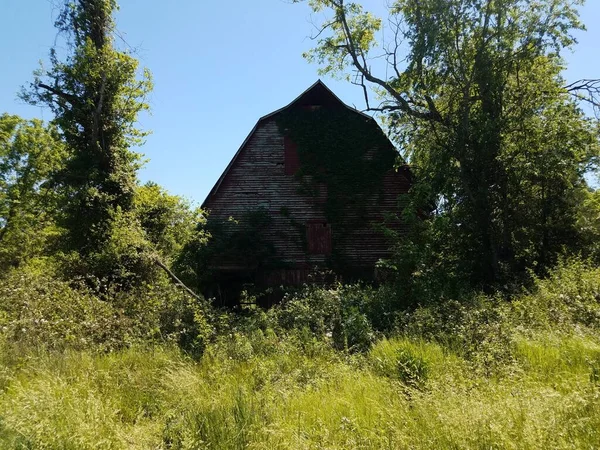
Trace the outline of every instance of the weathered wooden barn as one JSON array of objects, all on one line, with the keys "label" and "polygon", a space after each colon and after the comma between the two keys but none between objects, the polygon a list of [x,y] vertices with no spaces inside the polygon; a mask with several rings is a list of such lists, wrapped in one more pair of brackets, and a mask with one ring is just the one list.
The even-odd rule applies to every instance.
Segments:
[{"label": "weathered wooden barn", "polygon": [[377,261],[389,255],[389,243],[381,226],[385,222],[397,230],[402,230],[402,224],[389,218],[398,217],[399,199],[410,187],[410,173],[406,167],[396,168],[398,153],[373,118],[346,105],[320,80],[286,106],[260,118],[208,195],[202,206],[209,212],[208,224],[213,236],[212,250],[205,257],[210,267],[210,276],[219,291],[243,282],[254,283],[260,286],[296,285],[307,281],[315,267],[332,270],[348,278],[373,276]]}]

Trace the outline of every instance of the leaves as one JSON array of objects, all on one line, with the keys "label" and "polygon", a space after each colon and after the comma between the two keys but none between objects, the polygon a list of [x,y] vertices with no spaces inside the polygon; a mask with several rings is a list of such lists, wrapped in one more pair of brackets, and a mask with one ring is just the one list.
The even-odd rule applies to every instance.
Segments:
[{"label": "leaves", "polygon": [[138,262],[127,268],[129,258],[122,258],[117,255],[112,263],[105,259],[110,253],[102,253],[115,244],[115,232],[125,239],[118,246],[130,246],[125,253],[131,254],[146,246],[133,236],[140,234],[137,221],[129,221],[129,231],[114,226],[116,222],[132,213],[137,180],[136,173],[141,164],[139,155],[130,149],[140,144],[146,134],[136,127],[137,115],[149,108],[144,99],[153,86],[148,70],[139,71],[138,62],[126,52],[118,50],[114,44],[114,21],[112,16],[116,8],[115,0],[82,0],[76,3],[66,2],[56,23],[57,28],[65,35],[69,48],[64,60],[60,60],[56,51],[52,50],[50,55],[51,69],[39,71],[30,89],[23,94],[24,98],[34,104],[50,106],[55,115],[54,123],[58,126],[69,153],[65,166],[54,178],[65,200],[61,223],[66,229],[65,250],[78,252],[83,259],[89,256],[84,270],[101,278],[132,271]]},{"label": "leaves", "polygon": [[27,121],[16,116],[5,114],[0,116],[0,272],[4,272],[11,266],[19,265],[33,256],[38,256],[48,245],[50,238],[60,233],[55,224],[55,210],[58,198],[51,181],[52,175],[63,166],[68,151],[58,138],[56,128],[52,126],[44,126],[40,120]]},{"label": "leaves", "polygon": [[575,222],[577,204],[586,190],[585,171],[596,169],[600,150],[597,126],[585,117],[561,75],[565,67],[560,54],[575,43],[573,32],[583,28],[576,11],[581,1],[551,0],[398,0],[389,5],[389,21],[380,40],[381,22],[356,4],[337,0],[314,0],[309,3],[315,11],[328,10],[331,14],[324,24],[315,48],[308,55],[309,60],[321,64],[322,72],[340,75],[356,69],[359,76],[352,81],[363,88],[368,101],[368,86],[374,87],[380,104],[366,106],[381,113],[390,133],[396,138],[415,175],[411,209],[415,217],[434,207],[433,215],[425,224],[414,221],[414,235],[399,246],[398,259],[405,259],[407,248],[415,257],[413,269],[406,273],[423,273],[422,267],[440,267],[442,273],[464,274],[463,282],[488,289],[497,284],[504,285],[528,267],[541,273],[554,263],[565,246],[575,252],[582,248],[581,234]]}]

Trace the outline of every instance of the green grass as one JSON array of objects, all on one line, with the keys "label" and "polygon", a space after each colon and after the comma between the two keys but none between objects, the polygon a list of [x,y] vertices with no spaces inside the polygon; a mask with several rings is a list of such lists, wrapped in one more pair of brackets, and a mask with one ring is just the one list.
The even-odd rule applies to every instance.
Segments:
[{"label": "green grass", "polygon": [[[292,339],[229,337],[211,346],[201,361],[190,360],[173,348],[136,348],[105,355],[84,352],[32,355],[26,358],[3,359],[3,373],[9,374],[0,398],[0,448],[63,449],[214,449],[403,448],[508,448],[531,449],[600,447],[600,388],[591,373],[599,362],[600,342],[592,337],[549,335],[535,339],[517,339],[510,374],[489,378],[472,369],[470,362],[434,343],[400,338],[379,341],[366,356],[344,356],[316,343],[306,349]],[[422,369],[419,383],[408,383],[399,363],[412,359]],[[259,345],[263,339],[277,341],[275,346]]]},{"label": "green grass", "polygon": [[[398,319],[396,331],[387,338],[362,325],[375,291],[353,287],[325,290],[313,288],[269,315],[256,309],[236,318],[214,315],[218,321],[201,357],[194,359],[181,352],[172,339],[158,346],[155,339],[134,341],[129,347],[113,336],[127,335],[125,324],[109,337],[115,345],[82,346],[80,336],[101,337],[102,326],[83,327],[73,318],[68,334],[76,337],[76,346],[48,342],[65,323],[46,321],[46,328],[31,334],[21,329],[63,297],[47,293],[46,307],[35,311],[27,310],[37,292],[53,292],[43,288],[4,301],[8,306],[0,319],[0,449],[517,449],[600,449],[600,270],[576,264],[559,268],[550,278],[538,282],[537,289],[510,302],[480,296],[423,307]],[[359,344],[335,351],[338,338]]]}]

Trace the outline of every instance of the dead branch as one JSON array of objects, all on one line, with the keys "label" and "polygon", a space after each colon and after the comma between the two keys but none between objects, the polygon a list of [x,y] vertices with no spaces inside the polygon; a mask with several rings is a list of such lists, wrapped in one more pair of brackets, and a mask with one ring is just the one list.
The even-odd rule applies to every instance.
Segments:
[{"label": "dead branch", "polygon": [[180,280],[168,267],[157,258],[154,258],[154,263],[162,269],[171,279],[174,283],[180,287],[189,295],[195,299],[199,301],[203,301],[203,299],[195,293]]},{"label": "dead branch", "polygon": [[591,105],[597,112],[600,112],[600,79],[581,79],[565,86],[564,87],[565,90],[576,98]]}]

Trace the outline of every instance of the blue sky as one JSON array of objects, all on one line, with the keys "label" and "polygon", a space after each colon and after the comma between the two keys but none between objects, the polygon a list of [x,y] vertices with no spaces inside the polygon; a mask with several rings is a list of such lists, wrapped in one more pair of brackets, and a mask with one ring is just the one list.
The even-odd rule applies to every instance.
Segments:
[{"label": "blue sky", "polygon": [[[140,174],[141,181],[154,180],[175,194],[182,195],[200,204],[259,117],[287,104],[318,79],[317,66],[308,64],[302,57],[302,52],[310,49],[313,43],[308,37],[312,33],[314,18],[305,4],[293,4],[288,0],[180,0],[167,2],[154,0],[121,0],[117,17],[119,30],[129,46],[137,49],[138,59],[153,72],[155,88],[150,98],[152,114],[141,117],[141,127],[153,131],[140,151],[150,160]],[[5,61],[0,74],[0,111],[48,120],[52,118],[50,111],[23,104],[16,95],[21,86],[29,82],[40,60],[45,60],[56,38],[53,24],[59,0],[3,0],[0,18],[0,53]],[[565,56],[570,64],[566,76],[569,81],[585,78],[600,78],[600,0],[589,0],[580,14],[589,31],[578,34],[579,44],[573,53]],[[364,107],[361,90],[345,82],[324,78],[325,82],[342,100],[359,108]],[[386,0],[364,0],[363,4],[371,10],[381,11]]]}]

